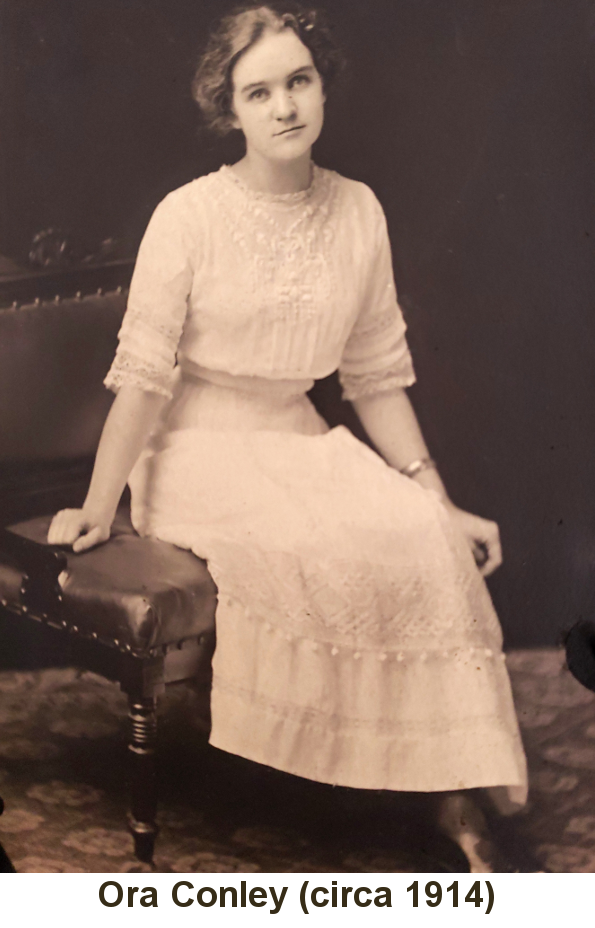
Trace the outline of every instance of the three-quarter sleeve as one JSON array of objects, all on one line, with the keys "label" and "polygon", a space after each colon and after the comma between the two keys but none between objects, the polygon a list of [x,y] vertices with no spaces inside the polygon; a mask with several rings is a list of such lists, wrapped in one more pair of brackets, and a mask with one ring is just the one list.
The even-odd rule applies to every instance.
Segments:
[{"label": "three-quarter sleeve", "polygon": [[385,218],[381,207],[374,196],[374,210],[372,248],[365,289],[360,311],[347,341],[339,368],[339,377],[345,399],[351,400],[412,385],[415,381],[414,369],[406,338],[406,325],[398,303],[393,273],[391,250]]},{"label": "three-quarter sleeve", "polygon": [[119,334],[119,343],[115,358],[104,382],[107,387],[115,392],[125,383],[171,398],[177,350],[184,324],[193,277],[191,231],[178,191],[167,196],[158,206],[152,216],[140,246],[132,279],[127,307]]}]

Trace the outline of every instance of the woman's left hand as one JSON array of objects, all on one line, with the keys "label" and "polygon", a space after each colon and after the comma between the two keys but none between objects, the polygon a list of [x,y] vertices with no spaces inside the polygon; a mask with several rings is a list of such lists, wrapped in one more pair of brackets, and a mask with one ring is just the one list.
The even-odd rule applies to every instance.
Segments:
[{"label": "woman's left hand", "polygon": [[502,563],[502,553],[498,525],[494,522],[467,512],[449,503],[447,507],[450,516],[469,543],[477,565],[482,575],[487,576],[494,572]]}]

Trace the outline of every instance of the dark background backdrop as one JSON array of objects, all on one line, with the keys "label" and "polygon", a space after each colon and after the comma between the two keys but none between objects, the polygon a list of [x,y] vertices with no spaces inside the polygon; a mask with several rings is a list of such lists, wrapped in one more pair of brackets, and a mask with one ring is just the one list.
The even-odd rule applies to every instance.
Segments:
[{"label": "dark background backdrop", "polygon": [[[551,644],[579,617],[595,613],[595,448],[593,371],[595,358],[594,83],[593,41],[595,4],[588,0],[326,0],[350,46],[351,73],[331,102],[316,160],[373,186],[387,213],[394,250],[396,276],[420,383],[412,392],[431,449],[456,502],[500,521],[506,565],[490,582],[509,645]],[[106,237],[117,237],[121,253],[132,255],[155,202],[169,190],[240,155],[235,142],[217,143],[204,134],[188,88],[194,64],[208,25],[227,5],[213,0],[0,0],[0,253],[22,263],[34,233],[52,225],[91,247]]]}]

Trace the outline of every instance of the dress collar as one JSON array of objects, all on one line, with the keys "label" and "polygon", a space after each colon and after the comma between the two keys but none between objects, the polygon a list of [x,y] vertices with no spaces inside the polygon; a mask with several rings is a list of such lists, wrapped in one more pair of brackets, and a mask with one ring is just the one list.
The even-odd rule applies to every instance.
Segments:
[{"label": "dress collar", "polygon": [[310,185],[306,189],[295,192],[279,194],[275,194],[264,191],[258,191],[251,188],[235,173],[230,165],[224,164],[220,169],[219,174],[227,182],[232,183],[243,192],[248,199],[256,202],[285,204],[289,206],[301,204],[311,200],[320,187],[325,173],[320,167],[312,163],[312,179]]}]

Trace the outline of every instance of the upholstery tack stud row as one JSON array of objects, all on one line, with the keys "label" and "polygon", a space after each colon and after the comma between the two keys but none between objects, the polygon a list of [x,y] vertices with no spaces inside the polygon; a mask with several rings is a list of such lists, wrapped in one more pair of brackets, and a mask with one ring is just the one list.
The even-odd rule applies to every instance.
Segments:
[{"label": "upholstery tack stud row", "polygon": [[[60,294],[56,294],[52,300],[45,300],[40,297],[35,297],[32,301],[28,300],[21,303],[15,299],[7,309],[15,311],[32,304],[37,307],[41,306],[43,302],[52,302],[59,305],[63,300],[73,299],[79,301],[83,300],[83,291],[77,291],[74,297],[65,297]],[[94,294],[88,294],[91,296],[95,295],[100,296],[105,295],[111,291],[106,291],[99,286]],[[127,293],[128,288],[118,285],[114,292],[118,294],[123,294]]]},{"label": "upholstery tack stud row", "polygon": [[[127,653],[139,658],[152,657],[166,656],[170,651],[183,650],[187,642],[196,641],[199,645],[204,644],[209,636],[205,634],[151,648],[148,652],[136,652],[130,644],[122,642],[118,639],[101,638],[97,632],[87,632],[82,630],[76,625],[72,625],[66,620],[61,620],[57,623],[53,622],[47,614],[28,616],[34,619],[45,622],[52,627],[75,635],[79,635],[83,638],[94,640],[104,645],[118,650],[123,653]],[[0,605],[14,613],[28,615],[29,611],[27,605],[11,604],[4,598],[0,598]],[[21,594],[25,592],[21,589]]]}]

